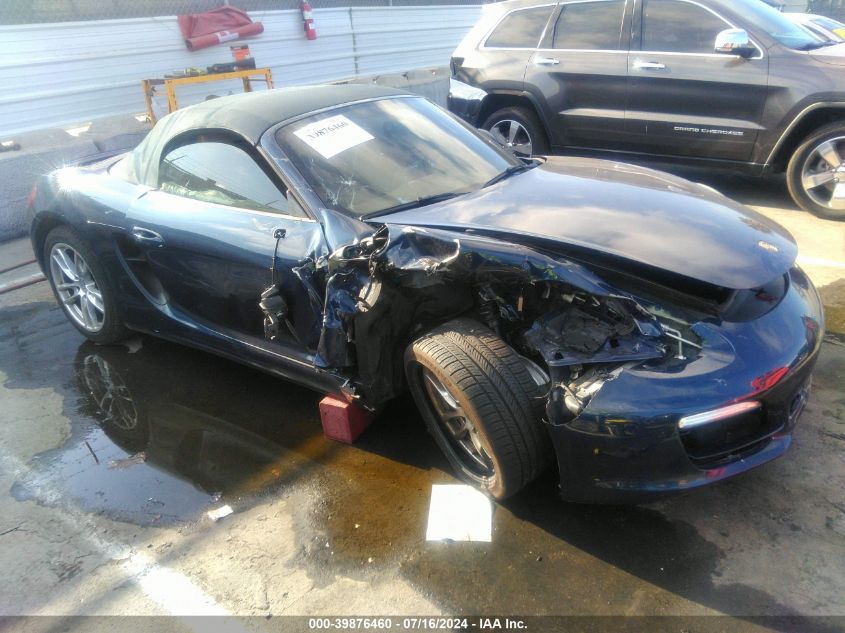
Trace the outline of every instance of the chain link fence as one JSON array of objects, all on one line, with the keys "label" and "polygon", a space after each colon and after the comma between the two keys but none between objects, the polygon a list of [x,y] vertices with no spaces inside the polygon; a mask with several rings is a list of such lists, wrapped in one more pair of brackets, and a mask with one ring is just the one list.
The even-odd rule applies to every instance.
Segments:
[{"label": "chain link fence", "polygon": [[845,0],[810,0],[808,4],[808,13],[824,15],[841,21],[845,21]]},{"label": "chain link fence", "polygon": [[[93,20],[148,17],[199,13],[230,4],[249,11],[299,9],[300,0],[105,0],[0,0],[0,25],[46,23]],[[311,8],[410,6],[443,5],[471,5],[488,3],[495,0],[310,0]]]}]

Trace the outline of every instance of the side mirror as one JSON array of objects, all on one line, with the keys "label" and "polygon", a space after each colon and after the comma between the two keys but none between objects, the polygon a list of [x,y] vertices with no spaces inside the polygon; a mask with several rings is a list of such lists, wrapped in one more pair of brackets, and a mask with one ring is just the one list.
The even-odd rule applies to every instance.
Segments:
[{"label": "side mirror", "polygon": [[718,34],[715,41],[715,52],[724,54],[737,55],[747,59],[753,56],[757,51],[748,34],[744,29],[727,29]]}]

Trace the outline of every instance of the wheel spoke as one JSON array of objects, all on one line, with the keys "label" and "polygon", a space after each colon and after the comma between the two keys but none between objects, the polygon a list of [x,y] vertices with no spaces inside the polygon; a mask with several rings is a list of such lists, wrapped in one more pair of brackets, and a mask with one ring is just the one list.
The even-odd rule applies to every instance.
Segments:
[{"label": "wheel spoke", "polygon": [[75,287],[76,292],[72,292],[66,297],[62,299],[63,303],[66,305],[70,305],[77,302],[81,298],[81,294],[78,288],[79,287]]},{"label": "wheel spoke", "polygon": [[529,156],[532,154],[532,144],[528,141],[526,142],[514,145],[512,148],[515,152]]},{"label": "wheel spoke", "polygon": [[440,399],[448,408],[448,410],[454,412],[458,411],[459,406],[457,401],[439,380],[426,371],[425,377]]},{"label": "wheel spoke", "polygon": [[507,145],[507,140],[504,135],[501,128],[501,124],[492,127],[490,131],[497,143],[503,145]]},{"label": "wheel spoke", "polygon": [[465,448],[465,451],[470,458],[480,467],[485,470],[490,469],[490,464],[485,460],[483,455],[474,452]]},{"label": "wheel spoke", "polygon": [[483,446],[481,443],[480,437],[475,429],[474,429],[469,432],[469,438],[473,446],[477,452],[481,455],[485,454]]},{"label": "wheel spoke", "polygon": [[84,294],[80,294],[80,300],[79,307],[84,326],[90,329],[93,325],[90,320],[90,315],[88,309],[88,303],[87,299]]},{"label": "wheel spoke", "polygon": [[92,329],[100,327],[100,318],[97,312],[96,306],[94,304],[91,300],[90,297],[86,296],[86,308],[88,315],[88,321],[90,322]]},{"label": "wheel spoke", "polygon": [[92,284],[87,291],[89,301],[100,313],[104,313],[104,307],[102,295],[100,291],[96,286]]},{"label": "wheel spoke", "polygon": [[842,159],[836,147],[832,141],[827,141],[818,146],[816,152],[829,164],[831,168],[837,168],[842,165]]},{"label": "wheel spoke", "polygon": [[513,144],[517,134],[521,129],[520,125],[513,121],[511,121],[508,136],[508,143]]},{"label": "wheel spoke", "polygon": [[845,210],[845,183],[837,183],[834,189],[829,205],[832,209],[841,210]]},{"label": "wheel spoke", "polygon": [[805,189],[812,189],[832,182],[836,177],[834,171],[826,171],[822,172],[810,174],[805,174],[802,179],[802,183]]},{"label": "wheel spoke", "polygon": [[75,266],[71,260],[67,257],[67,253],[61,249],[56,249],[53,253],[53,260],[57,265],[64,276],[71,281],[79,281],[79,277]]},{"label": "wheel spoke", "polygon": [[98,325],[98,318],[93,305],[86,294],[81,294],[80,308],[85,326],[91,330],[95,330]]}]

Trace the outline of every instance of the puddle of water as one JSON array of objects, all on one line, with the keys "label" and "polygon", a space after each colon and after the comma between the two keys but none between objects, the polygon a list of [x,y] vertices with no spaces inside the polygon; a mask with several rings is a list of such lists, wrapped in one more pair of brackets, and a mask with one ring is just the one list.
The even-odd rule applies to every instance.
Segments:
[{"label": "puddle of water", "polygon": [[123,347],[99,347],[85,343],[79,347],[72,364],[73,375],[67,384],[72,433],[64,445],[35,457],[31,477],[16,484],[13,491],[17,499],[38,499],[38,490],[47,480],[83,509],[119,520],[149,525],[191,520],[217,500],[245,498],[282,483],[308,461],[308,455],[298,455],[295,450],[319,433],[319,423],[314,414],[317,396],[217,359],[158,341],[148,341],[143,349],[131,354]]},{"label": "puddle of water", "polygon": [[144,525],[165,525],[193,520],[215,503],[244,504],[254,497],[297,480],[316,461],[331,455],[336,446],[322,438],[317,408],[319,395],[221,359],[154,339],[144,339],[144,345],[131,353],[125,346],[103,347],[84,342],[66,323],[60,311],[41,303],[5,309],[0,334],[0,367],[7,376],[6,388],[54,388],[64,396],[64,414],[71,422],[71,434],[61,446],[34,457],[29,474],[13,486],[15,498],[40,501],[39,490],[48,482],[66,501],[90,512]]}]

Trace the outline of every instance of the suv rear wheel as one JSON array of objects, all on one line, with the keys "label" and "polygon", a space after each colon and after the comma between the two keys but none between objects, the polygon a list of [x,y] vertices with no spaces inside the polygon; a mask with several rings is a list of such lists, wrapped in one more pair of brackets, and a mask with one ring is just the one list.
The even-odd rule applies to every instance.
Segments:
[{"label": "suv rear wheel", "polygon": [[818,216],[829,219],[841,220],[845,219],[845,122],[836,122],[820,128],[810,135],[794,152],[787,169],[787,183],[791,196],[800,207]]},{"label": "suv rear wheel", "polygon": [[541,422],[536,403],[544,398],[524,359],[488,328],[471,319],[455,319],[433,330],[415,341],[405,352],[405,366],[410,389],[430,432],[459,477],[500,500],[516,493],[536,477],[550,462],[552,453],[549,437]]},{"label": "suv rear wheel", "polygon": [[523,107],[510,107],[498,110],[485,120],[481,127],[490,132],[498,143],[510,149],[517,154],[522,156],[543,155],[549,153],[549,143],[542,125],[536,114],[530,109]]}]

